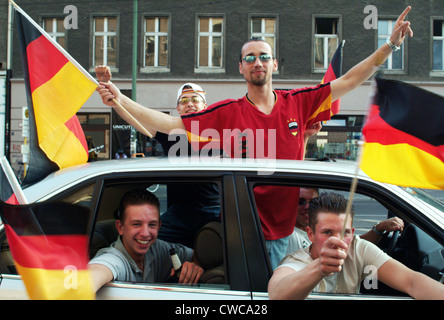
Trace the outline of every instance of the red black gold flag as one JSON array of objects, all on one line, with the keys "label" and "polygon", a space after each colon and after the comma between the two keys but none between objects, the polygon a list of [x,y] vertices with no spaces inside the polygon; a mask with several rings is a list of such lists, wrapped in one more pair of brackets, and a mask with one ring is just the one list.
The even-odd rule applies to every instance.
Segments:
[{"label": "red black gold flag", "polygon": [[376,83],[376,92],[368,115],[363,130],[365,141],[360,168],[372,178],[379,181],[402,186],[436,189],[444,189],[444,97],[435,94],[405,83],[377,78]]},{"label": "red black gold flag", "polygon": [[[327,83],[332,81],[338,78],[342,75],[342,67],[343,51],[343,47],[345,39],[338,47],[330,62],[329,66],[321,82],[321,84]],[[337,101],[332,102],[331,107],[331,115],[337,114],[340,109],[340,99],[335,100]]]},{"label": "red black gold flag", "polygon": [[89,221],[89,209],[66,203],[41,203],[30,205],[11,205],[0,202],[0,215],[5,227],[6,234],[11,252],[16,268],[26,287],[28,295],[31,299],[42,300],[86,300],[95,298],[93,289],[92,280],[88,267],[89,256],[88,251],[89,238],[87,234]]},{"label": "red black gold flag", "polygon": [[16,20],[21,49],[28,102],[30,130],[30,157],[28,170],[24,183],[31,184],[42,179],[48,174],[56,170],[88,162],[88,147],[83,131],[77,118],[76,113],[89,98],[97,86],[97,82],[39,26],[23,12],[20,8],[16,7]]}]

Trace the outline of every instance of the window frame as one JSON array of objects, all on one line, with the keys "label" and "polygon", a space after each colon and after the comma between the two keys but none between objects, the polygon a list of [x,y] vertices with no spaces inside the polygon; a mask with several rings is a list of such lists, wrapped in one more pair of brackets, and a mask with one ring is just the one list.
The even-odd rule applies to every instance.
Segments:
[{"label": "window frame", "polygon": [[[254,37],[258,37],[265,40],[265,37],[273,37],[274,41],[273,55],[276,60],[279,56],[279,15],[277,14],[257,13],[253,13],[248,15],[248,34],[250,39]],[[265,33],[264,26],[265,19],[274,19],[275,24],[274,27],[274,34]],[[261,19],[261,32],[259,33],[253,32],[253,28],[252,24],[254,19]],[[274,75],[279,74],[279,69],[273,72]]]},{"label": "window frame", "polygon": [[[432,239],[442,245],[443,244],[442,231],[436,232],[432,221],[422,215],[421,211],[403,198],[396,190],[389,187],[381,187],[379,182],[368,179],[363,179],[359,178],[359,183],[354,194],[355,202],[358,198],[363,196],[367,199],[371,199],[377,202],[377,207],[387,209],[387,219],[389,213],[422,230]],[[329,175],[306,172],[291,173],[287,172],[275,173],[273,177],[265,179],[259,175],[251,174],[246,174],[242,177],[248,186],[248,193],[252,203],[256,224],[260,226],[260,220],[255,198],[254,193],[254,188],[263,185],[271,186],[302,187],[318,187],[322,192],[327,191],[345,194],[347,198],[350,194],[350,188],[353,178],[342,174],[339,175],[335,174]],[[369,224],[364,212],[356,211],[354,226],[356,229],[355,234],[362,234],[371,229],[372,223]],[[310,296],[322,299],[338,296],[342,296],[344,294],[318,293],[311,293]],[[374,295],[371,294],[357,295],[355,297],[367,299]],[[398,298],[394,295],[386,294],[380,295],[378,294],[373,296],[381,297]],[[372,217],[377,216],[383,211],[371,212]],[[349,297],[353,297],[355,294],[345,294]],[[359,215],[365,217],[360,219]],[[425,273],[423,269],[420,273]],[[357,230],[359,225],[361,229]]]},{"label": "window frame", "polygon": [[[56,28],[57,28],[57,20],[60,20],[64,21],[65,17],[66,16],[56,15],[44,15],[40,17],[40,18],[42,29],[45,30],[47,34],[51,36],[63,49],[67,50],[68,48],[68,33],[66,28],[63,28],[63,31],[58,31],[57,29],[54,33],[54,23]],[[46,31],[45,24],[45,20],[49,19],[53,20],[52,21],[52,27],[53,31],[51,32]],[[64,38],[64,44],[63,46],[58,42],[58,38]]]},{"label": "window frame", "polygon": [[[225,65],[226,61],[225,57],[226,29],[226,14],[196,14],[195,27],[196,25],[195,40],[195,46],[196,50],[195,59],[195,64],[194,73],[225,73]],[[212,38],[217,36],[221,38],[221,66],[211,66],[211,60],[212,55],[210,49],[208,52],[209,66],[200,66],[199,55],[200,57],[200,38],[203,36],[207,36],[212,39]],[[222,19],[222,32],[214,32],[212,29],[207,32],[200,32],[200,24],[201,18],[210,18],[210,26],[212,26],[212,19]],[[209,49],[212,42],[210,39],[209,44]]]},{"label": "window frame", "polygon": [[[96,196],[97,200],[94,207],[95,209],[92,214],[94,218],[94,222],[93,231],[97,222],[115,218],[114,214],[122,195],[127,191],[145,187],[156,195],[160,202],[160,217],[165,213],[168,205],[168,187],[172,185],[192,185],[198,183],[206,184],[211,183],[216,184],[219,189],[219,195],[221,211],[220,215],[223,233],[223,258],[225,271],[229,266],[228,264],[230,260],[228,249],[228,232],[225,224],[226,214],[233,214],[232,210],[227,213],[226,205],[224,199],[226,180],[223,174],[213,173],[180,173],[182,174],[169,173],[160,175],[158,172],[144,172],[143,174],[125,177],[128,174],[103,176],[101,180],[101,187]],[[225,283],[221,284],[205,284],[195,287],[196,291],[208,289],[227,291],[231,294],[233,283],[230,273],[226,271],[225,276]],[[181,285],[165,282],[156,282],[154,283],[134,283],[135,288],[140,285],[143,290],[148,286],[157,286],[166,285],[173,291],[181,287]],[[118,283],[129,286],[130,282],[119,281]],[[111,195],[114,201],[108,201]],[[185,286],[185,288],[194,288],[191,286]],[[150,189],[153,185],[155,190]],[[192,180],[188,179],[193,176]],[[160,187],[159,191],[156,187]]]},{"label": "window frame", "polygon": [[[337,48],[342,41],[342,15],[332,14],[313,14],[312,17],[312,25],[311,48],[311,73],[325,73],[327,70],[330,63],[330,59],[328,59],[328,63],[324,63],[324,68],[317,68],[315,64],[316,59],[315,58],[315,45],[316,43],[315,38],[320,38],[315,35],[322,35],[321,39],[322,38],[326,39],[337,38],[337,45],[333,53],[332,57]],[[326,35],[328,34],[316,34],[316,20],[321,18],[330,19],[337,19],[337,32],[336,37],[332,34]],[[324,54],[325,56],[325,51]]]},{"label": "window frame", "polygon": [[[101,36],[102,34],[106,37],[112,35],[110,36],[115,36],[116,40],[116,66],[110,66],[107,60],[103,56],[103,64],[109,66],[112,72],[118,72],[119,64],[119,50],[120,36],[119,38],[120,30],[120,18],[119,14],[114,14],[110,13],[108,14],[91,14],[91,37],[90,41],[91,59],[91,65],[90,72],[92,72],[96,66],[95,55],[95,40],[96,36]],[[109,18],[116,18],[116,31],[111,32],[107,31],[101,31],[96,33],[95,28],[97,18],[106,18],[105,22]]]},{"label": "window frame", "polygon": [[[140,48],[141,52],[142,62],[140,68],[141,73],[163,72],[171,72],[171,29],[172,19],[171,14],[153,13],[147,13],[142,16],[141,23],[141,44]],[[155,48],[154,52],[155,56],[155,66],[145,66],[146,46],[146,38],[149,36],[155,36]],[[162,36],[167,36],[167,44],[168,48],[167,53],[167,66],[159,66],[159,43],[158,39]],[[154,18],[157,29],[153,32],[146,32],[146,20],[150,18]],[[167,18],[167,32],[162,32],[158,31],[159,23],[159,18]]]},{"label": "window frame", "polygon": [[[431,77],[437,76],[441,77],[444,76],[444,16],[431,16],[430,19],[430,40],[431,38],[430,45],[430,71],[429,76],[433,76]],[[443,27],[442,25],[443,30],[442,31],[443,33],[440,40],[442,40],[442,69],[440,70],[434,69],[434,60],[433,47],[433,43],[435,39],[434,32],[434,23],[437,19],[438,20],[442,21]]]},{"label": "window frame", "polygon": [[[248,26],[248,30],[249,38],[258,37],[264,40],[264,37],[273,38],[273,46],[274,44],[273,53],[276,59],[278,55],[278,39],[279,31],[278,33],[279,20],[278,15],[268,14],[249,14],[248,21],[249,21]],[[275,24],[274,27],[274,33],[266,33],[264,28],[265,28],[265,19],[273,19]],[[252,24],[254,19],[261,19],[261,32],[254,32]]]},{"label": "window frame", "polygon": [[[402,60],[402,68],[400,69],[384,68],[382,69],[384,73],[395,74],[407,74],[408,65],[407,43],[407,36],[400,47],[401,54]],[[379,39],[383,40],[383,45],[389,35],[390,36],[393,29],[393,25],[396,23],[397,17],[387,16],[378,16],[378,25],[380,20],[388,21],[389,25],[388,34],[379,34],[379,25],[375,32],[375,45],[376,49],[380,47],[378,43]],[[392,63],[393,55],[390,55],[386,62],[388,66]],[[391,24],[391,29],[390,27]]]}]

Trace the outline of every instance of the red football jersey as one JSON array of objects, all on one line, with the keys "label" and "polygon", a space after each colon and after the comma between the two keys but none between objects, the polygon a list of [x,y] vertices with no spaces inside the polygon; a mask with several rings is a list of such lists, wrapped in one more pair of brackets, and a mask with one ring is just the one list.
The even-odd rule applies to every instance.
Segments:
[{"label": "red football jersey", "polygon": [[[193,148],[198,149],[206,148],[217,149],[222,149],[231,157],[282,159],[302,160],[304,153],[304,131],[315,122],[329,120],[331,116],[331,91],[329,83],[313,87],[290,90],[275,90],[275,104],[271,113],[267,115],[260,111],[246,96],[238,100],[231,99],[218,102],[199,112],[181,116]],[[265,238],[270,241],[291,235],[295,224],[299,194],[299,188],[289,187],[262,186],[255,188],[256,203],[260,216]]]}]

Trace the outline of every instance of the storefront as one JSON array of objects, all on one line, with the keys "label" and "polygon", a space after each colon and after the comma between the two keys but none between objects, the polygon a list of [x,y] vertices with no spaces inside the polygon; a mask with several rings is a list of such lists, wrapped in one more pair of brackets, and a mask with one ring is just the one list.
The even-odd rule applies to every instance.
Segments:
[{"label": "storefront", "polygon": [[358,152],[358,145],[361,135],[362,126],[365,118],[363,115],[337,115],[332,117],[332,119],[324,123],[322,129],[317,135],[310,137],[306,147],[306,159],[322,159],[326,158],[333,159],[337,159],[356,160]]},{"label": "storefront", "polygon": [[89,161],[135,157],[158,156],[164,155],[160,144],[155,139],[151,139],[140,133],[118,116],[116,112],[112,110],[112,113],[77,113],[80,122],[87,141],[89,153]]},{"label": "storefront", "polygon": [[89,161],[92,161],[108,159],[110,158],[110,113],[77,113],[78,119],[81,124],[88,144],[89,156]]}]

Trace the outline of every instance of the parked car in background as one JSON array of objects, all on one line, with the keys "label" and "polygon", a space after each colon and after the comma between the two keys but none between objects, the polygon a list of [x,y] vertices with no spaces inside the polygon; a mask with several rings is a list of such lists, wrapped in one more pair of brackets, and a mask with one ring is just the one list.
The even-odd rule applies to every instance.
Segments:
[{"label": "parked car in background", "polygon": [[[335,162],[232,159],[201,159],[133,158],[120,160],[99,161],[55,172],[42,181],[25,189],[24,192],[29,202],[62,201],[81,205],[90,208],[91,257],[101,247],[109,245],[117,236],[114,226],[113,214],[117,208],[121,197],[126,191],[136,188],[146,188],[156,194],[161,201],[161,214],[168,206],[168,189],[174,186],[189,188],[197,183],[205,184],[210,183],[216,184],[219,191],[221,207],[220,221],[205,227],[197,236],[195,247],[197,257],[206,270],[204,275],[205,281],[195,286],[187,286],[170,283],[147,284],[116,282],[108,284],[98,292],[97,299],[184,299],[253,300],[268,299],[267,286],[272,273],[266,252],[264,238],[256,208],[253,190],[257,185],[275,185],[291,187],[317,187],[322,191],[334,191],[348,195],[356,166],[355,162]],[[391,216],[397,216],[404,220],[405,228],[401,235],[388,234],[379,244],[384,250],[389,250],[392,256],[413,269],[424,273],[437,280],[441,280],[444,269],[444,205],[421,190],[390,185],[374,181],[360,171],[354,203],[356,213],[354,224],[358,234],[366,232],[377,222]],[[26,292],[13,264],[3,226],[0,226],[0,274],[0,299],[27,299]],[[379,289],[356,295],[311,294],[308,299],[405,299],[400,293],[386,290],[379,285]]]}]

